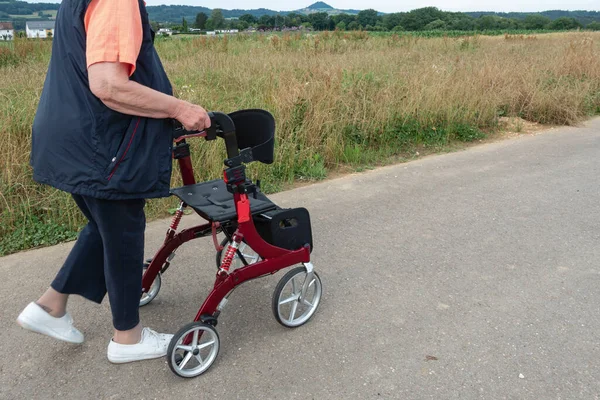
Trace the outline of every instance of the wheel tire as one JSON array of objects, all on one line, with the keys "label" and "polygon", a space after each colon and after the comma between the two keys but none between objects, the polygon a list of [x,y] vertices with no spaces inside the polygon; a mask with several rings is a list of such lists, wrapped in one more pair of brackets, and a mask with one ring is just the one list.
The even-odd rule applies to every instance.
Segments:
[{"label": "wheel tire", "polygon": [[[153,301],[157,296],[160,290],[162,282],[161,274],[158,273],[148,292],[142,294],[140,300],[139,307],[143,307]],[[144,264],[143,271],[146,271],[149,265],[150,264]]]},{"label": "wheel tire", "polygon": [[[174,374],[184,378],[191,378],[196,377],[206,372],[212,365],[217,358],[220,347],[220,340],[217,332],[215,328],[208,324],[200,322],[192,322],[181,328],[173,337],[169,345],[167,353],[167,360],[170,368]],[[200,341],[205,338],[205,335],[211,335],[209,341],[213,340],[212,348],[208,351],[208,355],[203,359],[202,363],[199,362],[198,355],[202,358],[200,351],[209,347],[204,343],[200,343],[185,345],[182,342],[186,337],[195,331],[203,331],[202,336],[197,339]],[[201,364],[190,370],[184,370],[185,366],[194,358],[196,363]],[[192,356],[188,356],[190,352],[180,347],[191,347]],[[182,362],[186,363],[181,367]],[[198,353],[194,354],[197,349]],[[200,349],[196,348],[200,345]],[[203,363],[206,359],[206,364]]]},{"label": "wheel tire", "polygon": [[[314,276],[314,293],[311,299],[312,301],[311,305],[302,304],[301,307],[308,307],[305,311],[301,313],[300,317],[294,318],[298,311],[297,305],[291,305],[292,309],[289,314],[291,316],[286,319],[282,314],[282,306],[288,303],[293,304],[300,304],[300,302],[294,300],[282,303],[282,294],[290,282],[300,276],[307,276],[306,267],[297,267],[287,272],[279,281],[274,291],[272,301],[272,310],[276,320],[282,325],[289,328],[295,328],[303,325],[313,317],[320,303],[322,292],[322,284],[320,278],[316,272],[313,272]],[[298,288],[294,287],[295,282],[292,282],[292,292],[287,300],[291,300],[296,295],[300,295],[304,279],[301,279],[298,283]]]}]

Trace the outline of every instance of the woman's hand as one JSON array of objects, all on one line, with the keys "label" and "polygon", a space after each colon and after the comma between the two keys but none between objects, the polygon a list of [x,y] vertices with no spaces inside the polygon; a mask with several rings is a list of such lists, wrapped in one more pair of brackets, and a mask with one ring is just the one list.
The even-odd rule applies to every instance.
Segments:
[{"label": "woman's hand", "polygon": [[206,110],[199,106],[182,100],[180,104],[177,108],[174,116],[173,117],[180,122],[186,131],[201,131],[211,127],[211,121]]}]

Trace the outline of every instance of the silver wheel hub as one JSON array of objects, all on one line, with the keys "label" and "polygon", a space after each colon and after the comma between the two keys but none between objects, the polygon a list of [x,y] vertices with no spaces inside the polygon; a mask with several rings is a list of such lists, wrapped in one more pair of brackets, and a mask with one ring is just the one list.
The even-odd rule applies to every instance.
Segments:
[{"label": "silver wheel hub", "polygon": [[[179,375],[186,377],[191,377],[199,375],[206,371],[214,361],[217,355],[219,348],[219,341],[218,337],[214,331],[204,326],[196,326],[175,338],[177,341],[170,360]],[[191,334],[192,337],[188,344],[184,344]]]},{"label": "silver wheel hub", "polygon": [[312,317],[319,303],[322,291],[320,280],[313,274],[312,270],[309,266],[308,271],[301,271],[290,278],[283,287],[279,295],[277,305],[277,311],[282,322],[286,325],[292,327],[299,326],[303,324]]}]

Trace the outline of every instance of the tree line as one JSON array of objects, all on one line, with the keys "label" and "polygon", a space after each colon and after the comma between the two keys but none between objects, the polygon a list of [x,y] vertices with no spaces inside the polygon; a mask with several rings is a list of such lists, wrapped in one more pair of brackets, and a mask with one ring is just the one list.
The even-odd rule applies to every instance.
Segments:
[{"label": "tree line", "polygon": [[[372,9],[364,10],[355,15],[347,14],[330,15],[324,12],[318,12],[307,15],[296,13],[255,16],[251,14],[245,14],[236,19],[226,19],[221,9],[213,9],[210,16],[203,12],[197,14],[196,18],[191,27],[208,30],[221,29],[235,29],[244,30],[250,27],[266,30],[276,30],[301,26],[315,30],[356,30],[379,31],[420,31],[443,30],[474,31],[499,30],[568,30],[580,28],[600,30],[600,22],[596,21],[589,23],[585,26],[575,18],[569,17],[562,17],[552,20],[548,17],[540,14],[531,14],[523,18],[508,18],[495,15],[482,15],[474,17],[464,13],[445,12],[433,7],[426,7],[408,12],[385,14],[381,14]],[[173,27],[183,29],[189,23],[184,18],[182,26]]]},{"label": "tree line", "polygon": [[28,3],[24,1],[2,0],[0,3],[0,17],[4,18],[10,15],[27,15],[36,14],[40,12],[52,10],[58,10],[60,4],[36,3]]}]

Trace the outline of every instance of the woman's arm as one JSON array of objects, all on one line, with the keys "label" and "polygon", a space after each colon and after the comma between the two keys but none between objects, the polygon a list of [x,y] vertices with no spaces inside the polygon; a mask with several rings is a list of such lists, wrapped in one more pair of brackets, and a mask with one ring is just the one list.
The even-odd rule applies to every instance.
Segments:
[{"label": "woman's arm", "polygon": [[201,107],[149,88],[129,79],[130,64],[115,62],[100,62],[89,66],[88,71],[90,90],[108,107],[121,113],[158,119],[171,118],[177,119],[183,125],[186,130],[195,131],[210,127],[210,119],[205,109]]}]

